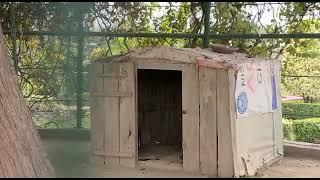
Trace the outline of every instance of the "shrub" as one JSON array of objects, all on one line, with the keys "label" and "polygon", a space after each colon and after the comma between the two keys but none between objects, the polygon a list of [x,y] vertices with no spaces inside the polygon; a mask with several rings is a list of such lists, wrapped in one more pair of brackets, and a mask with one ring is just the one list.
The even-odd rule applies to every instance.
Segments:
[{"label": "shrub", "polygon": [[315,139],[320,138],[320,118],[307,118],[309,119],[293,120],[288,120],[284,119],[283,122],[283,129],[284,137],[289,140],[293,140],[297,141],[308,142],[313,143]]},{"label": "shrub", "polygon": [[302,101],[294,101],[292,102],[288,101],[286,102],[282,102],[282,113],[284,118],[289,119],[298,119],[311,118],[316,116],[320,116],[320,103],[305,103]]},{"label": "shrub", "polygon": [[294,131],[293,130],[292,121],[285,119],[284,118],[282,122],[283,124],[283,135],[285,139],[290,140],[295,140],[294,133],[293,133]]}]

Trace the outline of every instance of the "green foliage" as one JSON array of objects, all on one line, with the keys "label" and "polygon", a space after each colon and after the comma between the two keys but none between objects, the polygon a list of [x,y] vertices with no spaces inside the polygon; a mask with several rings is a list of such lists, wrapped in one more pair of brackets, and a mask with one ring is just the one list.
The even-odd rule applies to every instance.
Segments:
[{"label": "green foliage", "polygon": [[[35,111],[39,111],[33,115],[33,122],[34,120],[36,126],[43,128],[75,128],[76,126],[76,107],[75,103],[67,105],[62,105],[61,103],[53,102],[44,102],[37,106],[36,107],[40,109],[35,109]],[[84,115],[82,123],[82,127],[85,128],[90,128],[89,109],[87,106],[85,109],[84,107]]]},{"label": "green foliage", "polygon": [[[286,76],[290,75],[309,76],[309,75],[316,76],[320,76],[320,42],[316,39],[299,39],[295,40],[292,40],[286,49],[284,54],[283,67],[283,75]],[[286,90],[295,95],[299,95],[303,97],[306,102],[312,102],[316,101],[320,99],[320,85],[317,78],[297,77],[284,77],[282,80],[284,86]],[[304,20],[300,26],[302,32],[320,32],[319,28],[317,28],[320,24],[320,20]]]},{"label": "green foliage", "polygon": [[300,119],[309,118],[317,116],[320,116],[320,103],[306,103],[299,101],[289,102],[291,101],[285,101],[287,102],[282,102],[282,113],[284,118],[289,119],[294,119],[292,120]]},{"label": "green foliage", "polygon": [[[16,10],[16,24],[17,30],[28,30],[61,32],[78,32],[80,11],[84,12],[84,31],[140,32],[187,33],[203,33],[203,2],[184,2],[174,3],[169,1],[167,7],[159,7],[162,3],[152,2],[93,2],[79,3],[80,7],[71,7],[78,3],[72,2],[15,2]],[[77,41],[77,37],[65,37],[30,36],[17,35],[20,86],[26,99],[30,100],[29,107],[40,111],[51,107],[50,105],[42,106],[46,101],[58,99],[74,100],[77,85],[76,81]],[[259,5],[255,2],[212,2],[210,29],[211,33],[259,33],[314,32],[318,30],[319,23],[315,23],[301,20],[308,14],[318,12],[319,4],[314,2],[288,3],[281,5],[279,14],[283,25],[274,17],[269,25],[264,25],[261,21],[261,16],[264,11],[273,8],[267,4]],[[288,44],[283,68],[284,74],[305,73],[319,73],[319,61],[315,57],[319,56],[319,42],[312,40],[293,41],[278,39],[269,39],[265,40],[257,39],[252,40],[234,39],[223,39],[219,40],[209,40],[213,43],[222,43],[239,47],[240,51],[248,54],[269,57],[279,52]],[[125,53],[134,48],[141,48],[150,46],[201,47],[203,39],[145,38],[86,37],[84,51],[84,67],[99,56],[111,56]],[[319,85],[312,80],[284,80],[285,85],[289,92],[312,98],[318,97]],[[10,15],[9,7],[12,2],[0,2],[0,22],[3,30],[10,30]],[[58,106],[74,106],[71,101],[59,101]],[[87,80],[85,75],[84,87],[87,95]],[[12,49],[12,43],[8,37],[8,47]],[[58,115],[54,115],[57,119],[61,119]],[[66,118],[74,120],[73,116]],[[249,11],[250,7],[256,11]]]},{"label": "green foliage", "polygon": [[283,123],[283,128],[284,136],[286,139],[298,141],[308,142],[313,143],[315,139],[320,138],[320,118],[308,118],[310,119],[294,120],[296,121],[284,120]]},{"label": "green foliage", "polygon": [[[256,33],[260,31],[259,25],[251,21],[251,17],[246,11],[246,7],[244,2],[219,2],[215,3],[212,9],[214,23],[212,23],[211,28],[211,32],[218,32],[219,34],[228,33]],[[218,40],[211,40],[215,43],[228,44],[237,47],[239,47],[241,51],[246,53],[255,54],[254,52],[253,46],[257,47],[257,45],[263,41],[256,43],[254,41],[238,39],[231,40],[225,39],[220,39]],[[261,53],[266,51],[261,51],[257,50]]]},{"label": "green foliage", "polygon": [[283,120],[283,132],[285,139],[297,141],[309,142],[313,143],[316,138],[320,138],[320,118],[313,118],[316,116],[320,116],[320,103],[305,103],[301,100],[297,101],[290,101],[282,102],[282,111],[284,119]]},{"label": "green foliage", "polygon": [[283,128],[283,135],[285,139],[290,140],[295,140],[295,137],[293,131],[294,133],[293,128],[292,121],[285,119],[282,120]]}]

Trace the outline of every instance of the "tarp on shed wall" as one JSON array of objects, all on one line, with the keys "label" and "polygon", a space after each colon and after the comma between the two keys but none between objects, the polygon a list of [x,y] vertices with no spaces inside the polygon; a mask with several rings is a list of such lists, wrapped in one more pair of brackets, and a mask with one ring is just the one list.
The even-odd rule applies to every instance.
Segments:
[{"label": "tarp on shed wall", "polygon": [[256,115],[248,117],[244,119],[237,119],[236,126],[236,133],[237,153],[236,167],[237,165],[236,171],[237,175],[241,176],[246,175],[254,175],[257,169],[266,163],[279,156],[277,152],[277,144],[276,135],[273,120],[273,113],[267,113],[262,115]]},{"label": "tarp on shed wall", "polygon": [[[275,80],[274,82],[277,87],[276,92],[276,99],[278,103],[278,108],[272,112],[263,113],[259,114],[249,114],[245,117],[237,117],[235,120],[236,147],[235,164],[235,176],[254,175],[257,169],[262,166],[276,158],[283,155],[282,125],[281,114],[281,106],[280,83],[280,62],[273,62],[275,69]],[[259,97],[261,101],[266,100],[265,97]],[[270,105],[272,108],[272,103]]]},{"label": "tarp on shed wall", "polygon": [[235,97],[237,114],[237,118],[242,118],[247,117],[251,115],[273,112],[279,108],[279,103],[277,100],[277,90],[278,88],[275,79],[279,78],[275,72],[279,70],[279,64],[274,61],[264,61],[260,62],[255,62],[243,63],[239,65],[239,70],[237,74],[236,87]]}]

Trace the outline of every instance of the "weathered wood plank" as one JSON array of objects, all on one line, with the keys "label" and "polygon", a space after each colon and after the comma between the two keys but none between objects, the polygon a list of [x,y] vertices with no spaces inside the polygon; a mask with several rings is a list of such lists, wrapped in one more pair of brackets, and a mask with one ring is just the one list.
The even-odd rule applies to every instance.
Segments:
[{"label": "weathered wood plank", "polygon": [[236,74],[234,70],[233,69],[229,69],[228,72],[229,90],[229,100],[230,112],[229,110],[230,118],[230,125],[231,141],[233,160],[233,168],[234,168],[233,172],[235,175],[238,169],[238,162],[237,153],[236,132],[236,104],[235,97],[236,79]]},{"label": "weathered wood plank", "polygon": [[91,161],[98,164],[104,164],[104,157],[100,157],[95,155],[94,152],[97,151],[104,151],[104,143],[105,128],[104,130],[105,124],[105,116],[103,112],[104,112],[104,103],[103,99],[97,98],[92,95],[95,92],[102,92],[103,90],[103,79],[95,77],[97,73],[102,73],[103,71],[103,65],[100,63],[92,63],[94,64],[90,65],[89,72],[89,76],[90,88],[89,88],[91,96],[90,97],[90,122],[91,126],[90,137],[92,145],[92,149],[93,155]]},{"label": "weathered wood plank", "polygon": [[93,152],[96,154],[94,155],[101,156],[108,156],[113,157],[128,158],[134,158],[135,154],[131,152],[108,152],[98,151]]},{"label": "weathered wood plank", "polygon": [[127,77],[127,74],[123,74],[119,73],[121,74],[117,73],[102,73],[104,74],[100,73],[102,74],[97,74],[97,77],[102,78],[106,78],[111,77],[115,78],[113,77],[123,78]]},{"label": "weathered wood plank", "polygon": [[143,60],[140,60],[137,65],[138,65],[138,69],[153,69],[170,70],[182,70],[184,64],[182,63],[177,63],[161,62],[155,62],[155,60],[151,61],[147,61],[149,60],[147,59]]},{"label": "weathered wood plank", "polygon": [[135,122],[133,127],[135,132],[136,133],[134,137],[135,139],[135,158],[136,165],[138,161],[138,157],[139,139],[139,135],[138,126],[139,121],[138,116],[139,116],[138,105],[138,70],[137,65],[138,64],[134,63],[134,74],[133,78],[135,86],[134,89],[135,98],[134,103],[135,118]]},{"label": "weathered wood plank", "polygon": [[204,67],[199,67],[199,81],[200,105],[200,167],[201,173],[212,176],[217,176],[217,124],[216,119],[217,113],[216,114],[217,103],[216,105],[217,100],[216,93],[217,79],[216,70],[212,68]]},{"label": "weathered wood plank", "polygon": [[[129,96],[125,97],[120,97],[120,149],[120,153],[129,153],[134,155],[130,157],[120,157],[120,165],[132,167],[136,167],[136,161],[135,156],[137,153],[136,148],[137,144],[136,140],[137,132],[135,127],[136,121],[135,101],[136,101],[135,96]],[[119,88],[120,93],[125,91],[135,95],[135,67],[133,63],[120,63],[120,74],[129,74],[125,79],[120,79]]]},{"label": "weathered wood plank", "polygon": [[217,70],[217,116],[218,150],[218,177],[232,177],[234,173],[233,161],[232,140],[231,128],[230,105],[229,82],[228,72],[221,70]]},{"label": "weathered wood plank", "polygon": [[186,53],[185,51],[180,49],[176,49],[164,47],[160,47],[156,48],[153,48],[147,49],[143,52],[139,53],[140,54],[135,55],[135,58],[139,58],[152,59],[156,58],[167,59],[173,61],[189,63],[194,63],[195,61],[195,57],[198,55],[194,54]]},{"label": "weathered wood plank", "polygon": [[113,92],[111,93],[92,93],[93,96],[100,97],[129,97],[133,95],[132,92]]},{"label": "weathered wood plank", "polygon": [[[119,152],[120,148],[120,142],[119,136],[120,132],[119,121],[119,111],[120,113],[119,106],[120,106],[119,101],[119,97],[106,97],[102,99],[104,99],[105,107],[104,105],[105,121],[105,152],[110,152],[114,153]],[[119,90],[119,79],[117,78],[104,78],[104,90],[103,92],[107,94],[114,92],[118,92]],[[106,63],[105,65],[104,63],[104,72],[102,73],[119,73],[119,64]],[[106,165],[110,166],[119,164],[119,157],[110,156],[106,156],[105,161]]]},{"label": "weathered wood plank", "polygon": [[182,105],[184,113],[183,114],[182,126],[183,128],[183,141],[182,145],[183,149],[183,166],[185,171],[192,172],[199,172],[199,163],[200,165],[199,156],[199,97],[198,88],[199,90],[198,83],[198,70],[195,66],[191,65],[184,65],[182,72]]}]

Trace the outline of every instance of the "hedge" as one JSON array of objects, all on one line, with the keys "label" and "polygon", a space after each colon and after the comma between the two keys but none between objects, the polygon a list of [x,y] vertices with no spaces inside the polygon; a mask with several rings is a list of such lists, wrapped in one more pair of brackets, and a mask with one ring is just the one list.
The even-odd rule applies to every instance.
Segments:
[{"label": "hedge", "polygon": [[320,117],[320,103],[305,103],[302,101],[294,101],[292,102],[288,101],[286,102],[282,102],[282,114],[284,118],[289,119],[295,119],[293,120],[300,119],[316,117]]},{"label": "hedge", "polygon": [[283,119],[283,130],[284,138],[288,140],[307,142],[313,143],[315,139],[320,138],[320,118],[310,118],[306,119],[296,120],[291,120]]},{"label": "hedge", "polygon": [[285,139],[290,140],[295,140],[294,134],[293,132],[292,121],[285,119],[282,120],[283,128],[283,135]]}]

